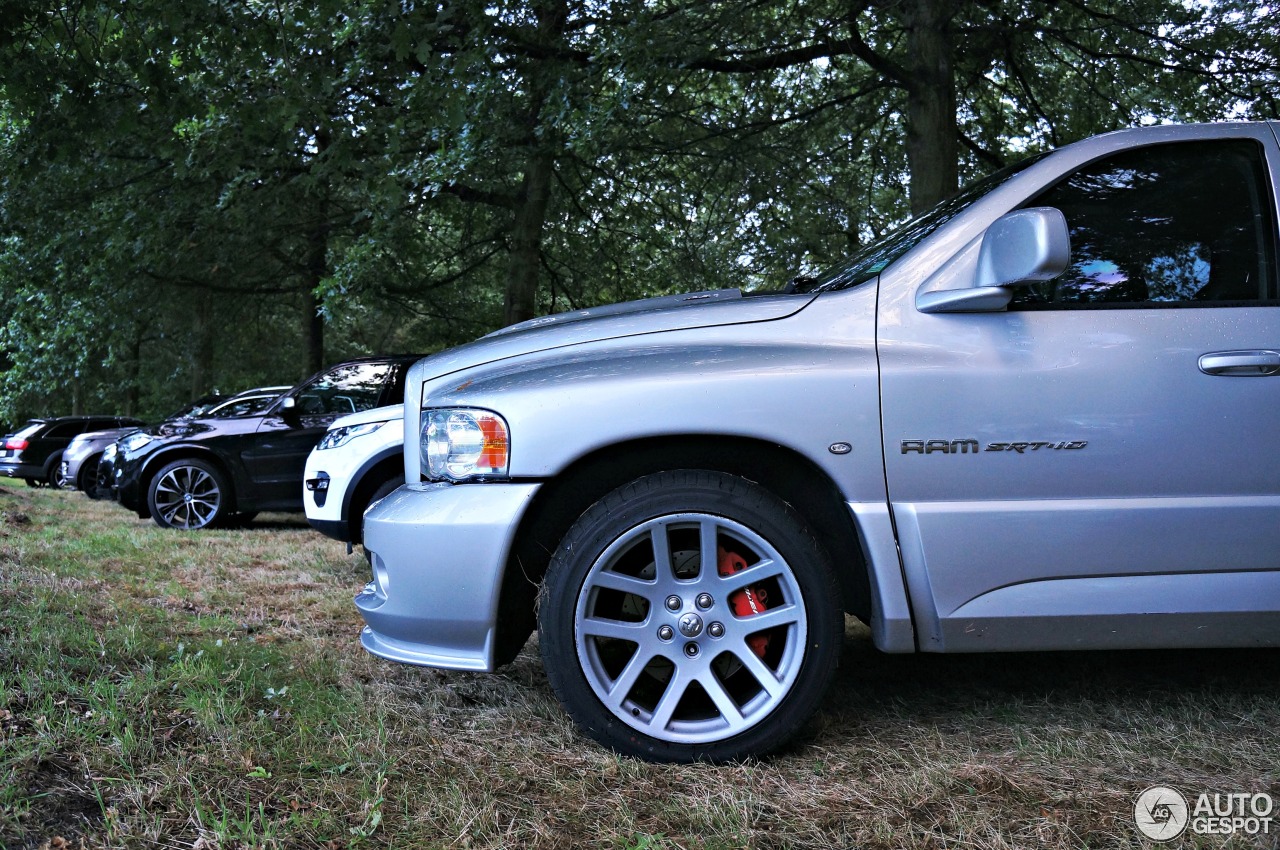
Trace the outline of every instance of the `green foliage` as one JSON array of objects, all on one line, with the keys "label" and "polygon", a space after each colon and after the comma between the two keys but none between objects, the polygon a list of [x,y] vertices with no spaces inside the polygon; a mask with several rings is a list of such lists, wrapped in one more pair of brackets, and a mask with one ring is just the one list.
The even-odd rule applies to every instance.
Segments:
[{"label": "green foliage", "polygon": [[[431,350],[465,341],[529,310],[547,312],[676,291],[730,286],[769,288],[830,263],[906,218],[918,187],[968,181],[1026,153],[1136,123],[1276,117],[1280,96],[1274,11],[1261,0],[1094,2],[1039,0],[765,3],[748,0],[507,0],[486,4],[361,2],[194,3],[10,0],[0,25],[0,347],[0,420],[94,408],[157,416],[205,390],[292,381],[339,357],[376,351]],[[938,68],[925,68],[911,46],[924,27],[942,51]],[[906,156],[910,138],[950,155],[956,168]],[[951,113],[925,123],[916,106],[931,96],[952,104]],[[532,301],[512,314],[513,292],[530,284]]]}]

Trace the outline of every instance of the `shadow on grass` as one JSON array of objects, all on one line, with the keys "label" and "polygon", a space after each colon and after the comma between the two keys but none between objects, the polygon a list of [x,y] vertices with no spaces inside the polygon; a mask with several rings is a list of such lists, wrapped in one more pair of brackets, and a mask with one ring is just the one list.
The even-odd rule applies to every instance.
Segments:
[{"label": "shadow on grass", "polygon": [[860,722],[934,722],[975,713],[1001,714],[1000,706],[1044,705],[1047,712],[1061,714],[1065,723],[1083,707],[1105,714],[1141,705],[1144,711],[1159,713],[1161,705],[1202,699],[1205,708],[1238,702],[1273,703],[1280,695],[1280,649],[1196,649],[1003,653],[890,655],[877,651],[864,631],[847,636],[839,671],[822,709],[825,721],[838,723],[856,718]]}]

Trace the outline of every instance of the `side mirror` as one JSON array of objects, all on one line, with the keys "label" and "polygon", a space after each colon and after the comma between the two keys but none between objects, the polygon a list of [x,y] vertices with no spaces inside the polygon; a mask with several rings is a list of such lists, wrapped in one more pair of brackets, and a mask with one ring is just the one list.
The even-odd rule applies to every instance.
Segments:
[{"label": "side mirror", "polygon": [[927,313],[989,311],[1004,309],[1013,295],[1009,287],[1051,280],[1064,272],[1070,264],[1070,237],[1065,217],[1058,209],[1043,207],[1016,211],[1000,217],[987,229],[980,246],[974,285],[966,288],[925,293],[917,297],[917,309]]},{"label": "side mirror", "polygon": [[298,408],[296,398],[290,396],[282,400],[277,411],[283,421],[291,427],[299,427],[301,423],[301,413]]}]

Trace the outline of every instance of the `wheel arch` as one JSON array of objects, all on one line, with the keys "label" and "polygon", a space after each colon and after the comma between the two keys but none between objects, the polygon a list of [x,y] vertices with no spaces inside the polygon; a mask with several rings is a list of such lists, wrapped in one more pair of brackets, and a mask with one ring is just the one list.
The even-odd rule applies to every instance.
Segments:
[{"label": "wheel arch", "polygon": [[361,520],[372,496],[381,484],[390,478],[398,478],[404,482],[404,467],[403,450],[401,446],[390,446],[368,458],[352,476],[355,484],[347,489],[344,495],[341,515],[347,526],[348,540],[354,545],[361,545],[363,530]]},{"label": "wheel arch", "polygon": [[88,492],[89,488],[81,486],[81,482],[85,477],[86,473],[92,471],[93,475],[88,483],[92,487],[97,487],[97,467],[103,455],[103,451],[99,450],[90,454],[83,459],[77,470],[75,483],[76,488],[84,492]]},{"label": "wheel arch", "polygon": [[42,479],[48,481],[51,475],[60,464],[65,453],[65,449],[55,449],[46,459],[43,465],[42,472]]},{"label": "wheel arch", "polygon": [[642,475],[676,469],[699,469],[733,474],[762,485],[799,511],[831,558],[841,585],[843,610],[870,622],[871,604],[867,559],[860,543],[857,528],[836,484],[813,462],[793,450],[759,439],[696,434],[639,439],[611,445],[579,458],[541,487],[521,519],[505,566],[497,608],[494,661],[499,665],[511,662],[535,627],[538,591],[556,546],[579,516],[605,494]]},{"label": "wheel arch", "polygon": [[150,516],[148,497],[152,481],[158,471],[174,461],[189,459],[201,460],[215,466],[225,477],[230,489],[228,511],[233,514],[239,510],[238,497],[237,476],[217,453],[203,447],[192,445],[181,445],[168,448],[147,458],[139,474],[140,511],[146,511],[146,516]]}]

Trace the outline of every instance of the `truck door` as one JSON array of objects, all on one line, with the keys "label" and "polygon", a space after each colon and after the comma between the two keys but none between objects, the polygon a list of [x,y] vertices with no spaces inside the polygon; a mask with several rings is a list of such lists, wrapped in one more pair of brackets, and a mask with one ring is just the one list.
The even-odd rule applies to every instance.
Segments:
[{"label": "truck door", "polygon": [[1007,312],[928,314],[913,310],[904,296],[882,313],[879,337],[888,490],[923,650],[959,650],[1275,644],[1280,635],[1280,473],[1280,311],[1276,274],[1275,138],[1259,124],[1233,133],[1121,151],[1094,160],[1029,198],[1024,207],[1052,206],[1064,212],[1073,244],[1068,272],[1047,283],[1019,288]]}]

